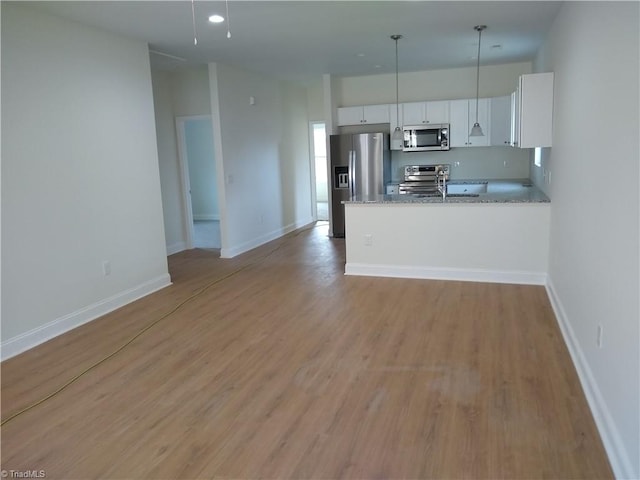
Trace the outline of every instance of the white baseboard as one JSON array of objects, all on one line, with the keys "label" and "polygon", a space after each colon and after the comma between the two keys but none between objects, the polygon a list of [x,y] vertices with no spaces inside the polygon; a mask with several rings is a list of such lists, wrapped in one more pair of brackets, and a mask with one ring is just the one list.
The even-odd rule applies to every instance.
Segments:
[{"label": "white baseboard", "polygon": [[549,276],[546,286],[547,293],[565,342],[569,351],[598,430],[615,476],[618,479],[634,479],[637,475],[633,467],[617,429],[583,352],[579,342],[573,331],[568,317],[553,285],[552,280]]},{"label": "white baseboard", "polygon": [[345,275],[352,275],[406,278],[484,282],[497,283],[528,284],[539,285],[545,285],[547,276],[545,272],[500,271],[473,269],[442,268],[436,267],[390,265],[360,264],[347,263],[345,267]]},{"label": "white baseboard", "polygon": [[194,214],[193,216],[193,220],[196,221],[218,221],[220,220],[220,216],[215,214]]},{"label": "white baseboard", "polygon": [[1,350],[1,360],[3,361],[19,354],[66,332],[91,321],[127,304],[172,284],[169,274],[165,274],[144,283],[59,318],[39,327],[4,341],[0,344]]},{"label": "white baseboard", "polygon": [[167,256],[172,255],[176,253],[178,253],[187,249],[186,242],[178,242],[171,245],[167,245],[166,250],[167,248]]},{"label": "white baseboard", "polygon": [[313,221],[310,217],[308,220],[293,223],[265,234],[233,247],[227,248],[222,248],[220,254],[220,258],[231,258],[251,250],[271,241],[281,237],[295,230],[309,225],[313,223]]}]

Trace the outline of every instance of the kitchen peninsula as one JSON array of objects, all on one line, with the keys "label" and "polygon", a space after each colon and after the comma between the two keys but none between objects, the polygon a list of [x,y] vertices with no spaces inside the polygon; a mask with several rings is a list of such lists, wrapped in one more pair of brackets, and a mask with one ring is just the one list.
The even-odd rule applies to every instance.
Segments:
[{"label": "kitchen peninsula", "polygon": [[346,231],[346,274],[376,276],[481,281],[505,283],[544,284],[546,280],[549,240],[550,206],[548,197],[527,180],[488,180],[486,193],[475,195],[449,195],[444,201],[441,196],[381,195],[345,201]]}]

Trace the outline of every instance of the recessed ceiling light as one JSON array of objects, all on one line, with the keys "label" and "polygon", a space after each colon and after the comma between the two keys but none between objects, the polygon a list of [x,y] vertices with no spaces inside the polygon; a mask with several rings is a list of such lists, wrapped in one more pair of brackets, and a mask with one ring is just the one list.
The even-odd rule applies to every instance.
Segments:
[{"label": "recessed ceiling light", "polygon": [[358,52],[357,57],[363,57],[366,55],[363,53],[359,53]]},{"label": "recessed ceiling light", "polygon": [[224,22],[224,17],[220,16],[222,15],[215,14],[210,16],[209,16],[208,20],[212,23],[220,23]]}]

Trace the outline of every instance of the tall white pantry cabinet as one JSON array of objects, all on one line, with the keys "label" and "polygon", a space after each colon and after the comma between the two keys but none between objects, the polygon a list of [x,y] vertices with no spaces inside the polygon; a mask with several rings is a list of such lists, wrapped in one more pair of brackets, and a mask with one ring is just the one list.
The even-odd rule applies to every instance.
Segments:
[{"label": "tall white pantry cabinet", "polygon": [[520,75],[519,84],[515,93],[516,101],[514,108],[513,117],[516,122],[514,126],[516,137],[516,146],[523,148],[552,147],[553,109],[553,88],[554,76],[553,72]]}]

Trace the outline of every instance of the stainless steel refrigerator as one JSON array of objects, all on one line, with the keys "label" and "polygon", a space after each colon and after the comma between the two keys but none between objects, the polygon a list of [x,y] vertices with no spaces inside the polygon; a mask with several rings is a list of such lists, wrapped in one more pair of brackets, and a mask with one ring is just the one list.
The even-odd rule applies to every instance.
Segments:
[{"label": "stainless steel refrigerator", "polygon": [[331,199],[332,205],[330,234],[335,237],[345,237],[345,211],[342,202],[353,198],[365,199],[370,196],[385,193],[386,185],[391,179],[391,153],[389,147],[389,135],[385,133],[368,133],[364,134],[330,135],[331,179]]}]

